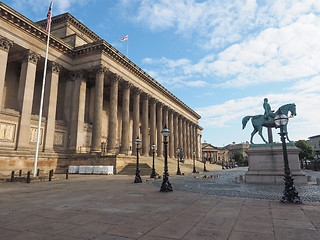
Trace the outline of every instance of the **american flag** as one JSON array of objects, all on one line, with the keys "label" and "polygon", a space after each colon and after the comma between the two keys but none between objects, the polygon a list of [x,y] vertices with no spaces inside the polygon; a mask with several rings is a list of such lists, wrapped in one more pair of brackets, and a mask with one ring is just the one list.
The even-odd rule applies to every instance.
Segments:
[{"label": "american flag", "polygon": [[49,29],[50,24],[51,20],[52,8],[53,1],[51,1],[48,12],[47,17],[47,24],[46,31],[50,30]]},{"label": "american flag", "polygon": [[125,36],[125,37],[119,40],[119,41],[123,41],[128,40],[128,35]]}]

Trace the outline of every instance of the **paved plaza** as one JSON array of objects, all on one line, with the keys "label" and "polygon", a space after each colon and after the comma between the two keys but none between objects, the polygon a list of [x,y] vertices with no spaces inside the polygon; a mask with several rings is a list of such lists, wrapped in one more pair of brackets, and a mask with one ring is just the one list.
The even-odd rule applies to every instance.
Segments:
[{"label": "paved plaza", "polygon": [[[304,201],[302,205],[282,204],[273,196],[281,197],[282,185],[269,189],[269,198],[265,200],[261,193],[254,195],[257,190],[256,185],[234,182],[234,176],[241,174],[246,170],[241,168],[232,170],[216,171],[205,174],[212,175],[220,175],[220,178],[201,178],[202,174],[183,176],[169,176],[175,191],[166,193],[159,192],[161,180],[152,180],[143,176],[144,184],[133,184],[134,176],[91,176],[71,175],[69,180],[64,180],[49,182],[41,182],[28,184],[22,183],[0,183],[0,239],[7,240],[29,239],[36,240],[41,239],[56,240],[89,239],[93,240],[120,239],[162,240],[167,239],[219,239],[242,240],[259,239],[304,239],[320,239],[320,204],[316,197],[310,194],[308,201]],[[310,183],[304,191],[302,186],[297,186],[298,191],[307,192],[320,187]],[[234,189],[239,195],[232,196],[230,189]],[[244,195],[240,195],[241,191],[245,191]]]}]

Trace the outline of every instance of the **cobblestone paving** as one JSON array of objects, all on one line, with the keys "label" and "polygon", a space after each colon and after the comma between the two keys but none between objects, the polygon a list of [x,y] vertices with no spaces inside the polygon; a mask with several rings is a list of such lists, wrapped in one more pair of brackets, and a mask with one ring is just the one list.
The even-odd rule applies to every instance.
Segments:
[{"label": "cobblestone paving", "polygon": [[[184,176],[170,176],[169,180],[175,191],[181,191],[229,197],[235,197],[259,199],[280,200],[284,188],[284,184],[259,184],[245,183],[243,180],[236,184],[235,178],[245,174],[247,171],[246,167],[227,170],[223,170]],[[316,184],[316,178],[320,178],[320,171],[316,172],[315,171],[305,170],[306,175],[311,176],[311,183],[295,185],[301,199],[306,202],[320,202],[320,186]],[[160,187],[163,180],[156,180],[154,181],[148,181],[148,183]],[[214,178],[203,178],[204,175],[211,176]],[[213,177],[219,175],[218,179]]]}]

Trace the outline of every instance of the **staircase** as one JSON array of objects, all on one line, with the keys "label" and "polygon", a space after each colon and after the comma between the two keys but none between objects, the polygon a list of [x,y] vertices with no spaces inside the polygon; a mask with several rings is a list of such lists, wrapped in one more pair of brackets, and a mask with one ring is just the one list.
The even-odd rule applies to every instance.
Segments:
[{"label": "staircase", "polygon": [[[128,165],[121,170],[118,174],[121,175],[135,175],[136,171],[136,163],[129,163]],[[151,174],[152,170],[152,168],[146,163],[140,163],[139,165],[140,175],[142,176],[146,176]]]}]

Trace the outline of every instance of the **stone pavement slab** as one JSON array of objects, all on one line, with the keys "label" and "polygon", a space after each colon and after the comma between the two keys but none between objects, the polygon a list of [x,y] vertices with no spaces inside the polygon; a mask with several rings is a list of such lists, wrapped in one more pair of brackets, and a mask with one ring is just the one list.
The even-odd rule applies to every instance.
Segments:
[{"label": "stone pavement slab", "polygon": [[143,184],[134,184],[132,176],[79,176],[71,175],[69,180],[50,182],[42,182],[29,184],[19,183],[0,183],[0,240],[28,239],[71,240],[77,239],[96,240],[122,240],[126,239],[157,240],[184,239],[188,240],[207,239],[228,239],[232,240],[269,239],[275,240],[290,239],[320,239],[319,229],[320,225],[319,215],[320,211],[320,203],[304,203],[300,205],[281,204],[277,201],[262,199],[241,198],[211,195],[176,190],[166,193],[160,192],[158,186],[145,183],[146,177]]}]

